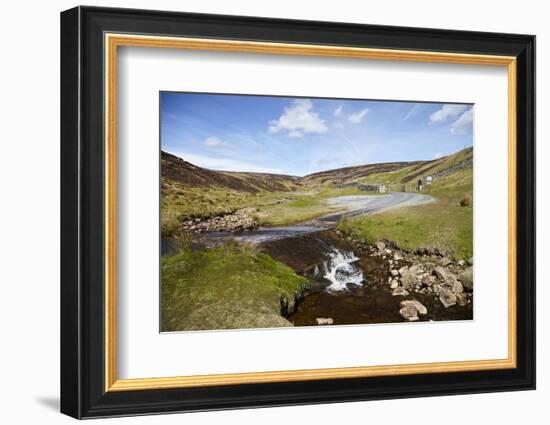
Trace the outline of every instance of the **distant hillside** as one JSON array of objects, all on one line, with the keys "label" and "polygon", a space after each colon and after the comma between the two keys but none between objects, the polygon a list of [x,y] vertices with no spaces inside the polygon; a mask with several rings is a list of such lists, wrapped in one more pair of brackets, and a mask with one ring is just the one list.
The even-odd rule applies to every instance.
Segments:
[{"label": "distant hillside", "polygon": [[374,183],[385,184],[390,190],[401,190],[404,185],[415,185],[418,178],[423,177],[432,176],[435,184],[436,180],[439,186],[449,187],[458,185],[471,186],[473,159],[473,148],[469,147],[453,154],[429,161],[423,161],[415,163],[406,163],[400,168],[389,171],[378,171],[361,178],[354,180],[364,183]]},{"label": "distant hillside", "polygon": [[374,164],[363,165],[324,171],[311,174],[303,177],[297,180],[297,183],[308,185],[315,185],[338,184],[359,180],[360,179],[376,173],[385,173],[401,169],[405,167],[412,166],[421,165],[425,163],[424,161],[415,161],[411,162],[397,162]]},{"label": "distant hillside", "polygon": [[385,184],[389,190],[403,190],[403,186],[414,185],[419,177],[425,177],[430,175],[448,185],[458,183],[457,179],[465,174],[461,170],[468,169],[470,180],[473,160],[473,148],[470,147],[450,155],[433,160],[423,161],[395,162],[363,165],[343,168],[314,173],[300,178],[294,176],[262,173],[216,171],[196,166],[176,156],[163,151],[161,153],[161,169],[163,181],[189,188],[213,188],[235,192],[244,192],[252,194],[260,192],[281,192],[298,190],[303,187],[320,186],[327,186],[353,182]]},{"label": "distant hillside", "polygon": [[268,174],[260,173],[236,172],[214,171],[199,167],[188,162],[174,155],[161,151],[161,170],[162,178],[170,181],[179,183],[187,187],[214,187],[241,192],[256,193],[262,191],[266,191],[270,192],[295,190],[297,177],[285,175]]}]

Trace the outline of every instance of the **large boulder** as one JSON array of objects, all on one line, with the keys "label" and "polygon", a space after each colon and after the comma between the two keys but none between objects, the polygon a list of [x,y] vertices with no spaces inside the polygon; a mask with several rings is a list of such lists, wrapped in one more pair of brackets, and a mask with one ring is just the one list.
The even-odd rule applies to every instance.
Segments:
[{"label": "large boulder", "polygon": [[463,287],[471,291],[473,290],[473,266],[471,266],[464,270],[458,277],[462,283]]},{"label": "large boulder", "polygon": [[439,294],[439,298],[444,307],[447,308],[452,306],[456,304],[457,300],[457,298],[455,294],[449,291],[443,290],[441,290]]},{"label": "large boulder", "polygon": [[451,291],[456,294],[459,294],[463,292],[463,286],[460,281],[456,280],[454,280],[454,282],[452,285]]},{"label": "large boulder", "polygon": [[433,285],[435,281],[435,277],[432,275],[428,275],[428,274],[424,276],[421,281],[422,284],[429,287]]},{"label": "large boulder", "polygon": [[393,290],[392,295],[393,296],[408,296],[409,294],[409,292],[407,290],[400,286],[399,286]]},{"label": "large boulder", "polygon": [[414,305],[410,304],[403,307],[399,310],[401,316],[406,320],[411,321],[415,321],[419,320],[418,315],[418,311]]},{"label": "large boulder", "polygon": [[316,323],[319,325],[332,325],[334,322],[335,321],[331,318],[316,318]]},{"label": "large boulder", "polygon": [[456,296],[458,305],[463,306],[467,305],[468,301],[468,298],[466,294],[464,293],[457,293]]},{"label": "large boulder", "polygon": [[401,301],[400,306],[403,307],[411,305],[415,307],[419,314],[424,315],[428,314],[427,313],[427,309],[423,304],[416,300],[403,300],[405,301]]},{"label": "large boulder", "polygon": [[415,271],[408,268],[408,267],[404,266],[399,269],[399,273],[401,277],[401,283],[404,288],[407,289],[416,285],[416,275]]},{"label": "large boulder", "polygon": [[436,266],[433,270],[433,272],[439,279],[446,280],[447,276],[447,272],[446,271],[443,267],[439,266]]}]

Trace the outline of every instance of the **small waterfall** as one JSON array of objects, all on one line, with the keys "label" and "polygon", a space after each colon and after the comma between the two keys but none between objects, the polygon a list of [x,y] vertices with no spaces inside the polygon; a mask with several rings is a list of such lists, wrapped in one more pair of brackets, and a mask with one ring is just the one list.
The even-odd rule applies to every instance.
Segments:
[{"label": "small waterfall", "polygon": [[352,284],[358,286],[362,286],[363,278],[363,272],[356,266],[352,264],[360,259],[351,251],[346,252],[336,248],[332,248],[331,252],[328,253],[328,260],[324,261],[321,267],[315,266],[315,275],[321,277],[321,276],[330,281],[332,283],[326,289],[334,292],[348,290],[348,284]]}]

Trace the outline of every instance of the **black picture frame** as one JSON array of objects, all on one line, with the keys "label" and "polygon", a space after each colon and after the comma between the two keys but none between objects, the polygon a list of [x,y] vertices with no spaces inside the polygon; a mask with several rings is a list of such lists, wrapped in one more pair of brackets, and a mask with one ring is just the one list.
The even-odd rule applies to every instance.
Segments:
[{"label": "black picture frame", "polygon": [[[321,403],[535,389],[535,36],[527,35],[459,31],[246,17],[90,7],[77,7],[61,13],[61,412],[76,418],[81,418]],[[104,36],[106,32],[129,33],[322,45],[513,56],[517,59],[517,367],[513,369],[289,382],[112,392],[105,392],[104,294],[104,155]]]}]

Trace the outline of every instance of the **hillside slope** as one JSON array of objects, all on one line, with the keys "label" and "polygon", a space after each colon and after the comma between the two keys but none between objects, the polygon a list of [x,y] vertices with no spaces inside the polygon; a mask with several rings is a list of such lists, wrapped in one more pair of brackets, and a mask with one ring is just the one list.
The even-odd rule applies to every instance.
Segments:
[{"label": "hillside slope", "polygon": [[363,165],[343,168],[324,171],[315,173],[302,177],[297,180],[297,183],[305,185],[315,185],[338,184],[346,183],[351,181],[355,181],[373,174],[384,173],[395,171],[411,166],[423,165],[426,161],[414,161],[412,162],[395,162]]},{"label": "hillside slope", "polygon": [[215,171],[199,167],[167,152],[161,151],[161,170],[162,178],[179,183],[187,187],[218,187],[216,188],[252,193],[264,191],[274,192],[275,191],[287,191],[296,189],[295,182],[297,178],[293,176],[258,173]]},{"label": "hillside slope", "polygon": [[388,189],[397,191],[414,190],[418,179],[432,176],[433,182],[431,189],[436,191],[445,189],[447,196],[451,195],[453,191],[464,192],[472,188],[473,150],[471,146],[460,151],[434,160],[421,162],[416,164],[410,164],[398,169],[385,172],[372,173],[365,177],[355,180],[361,183],[372,183],[385,184]]}]

